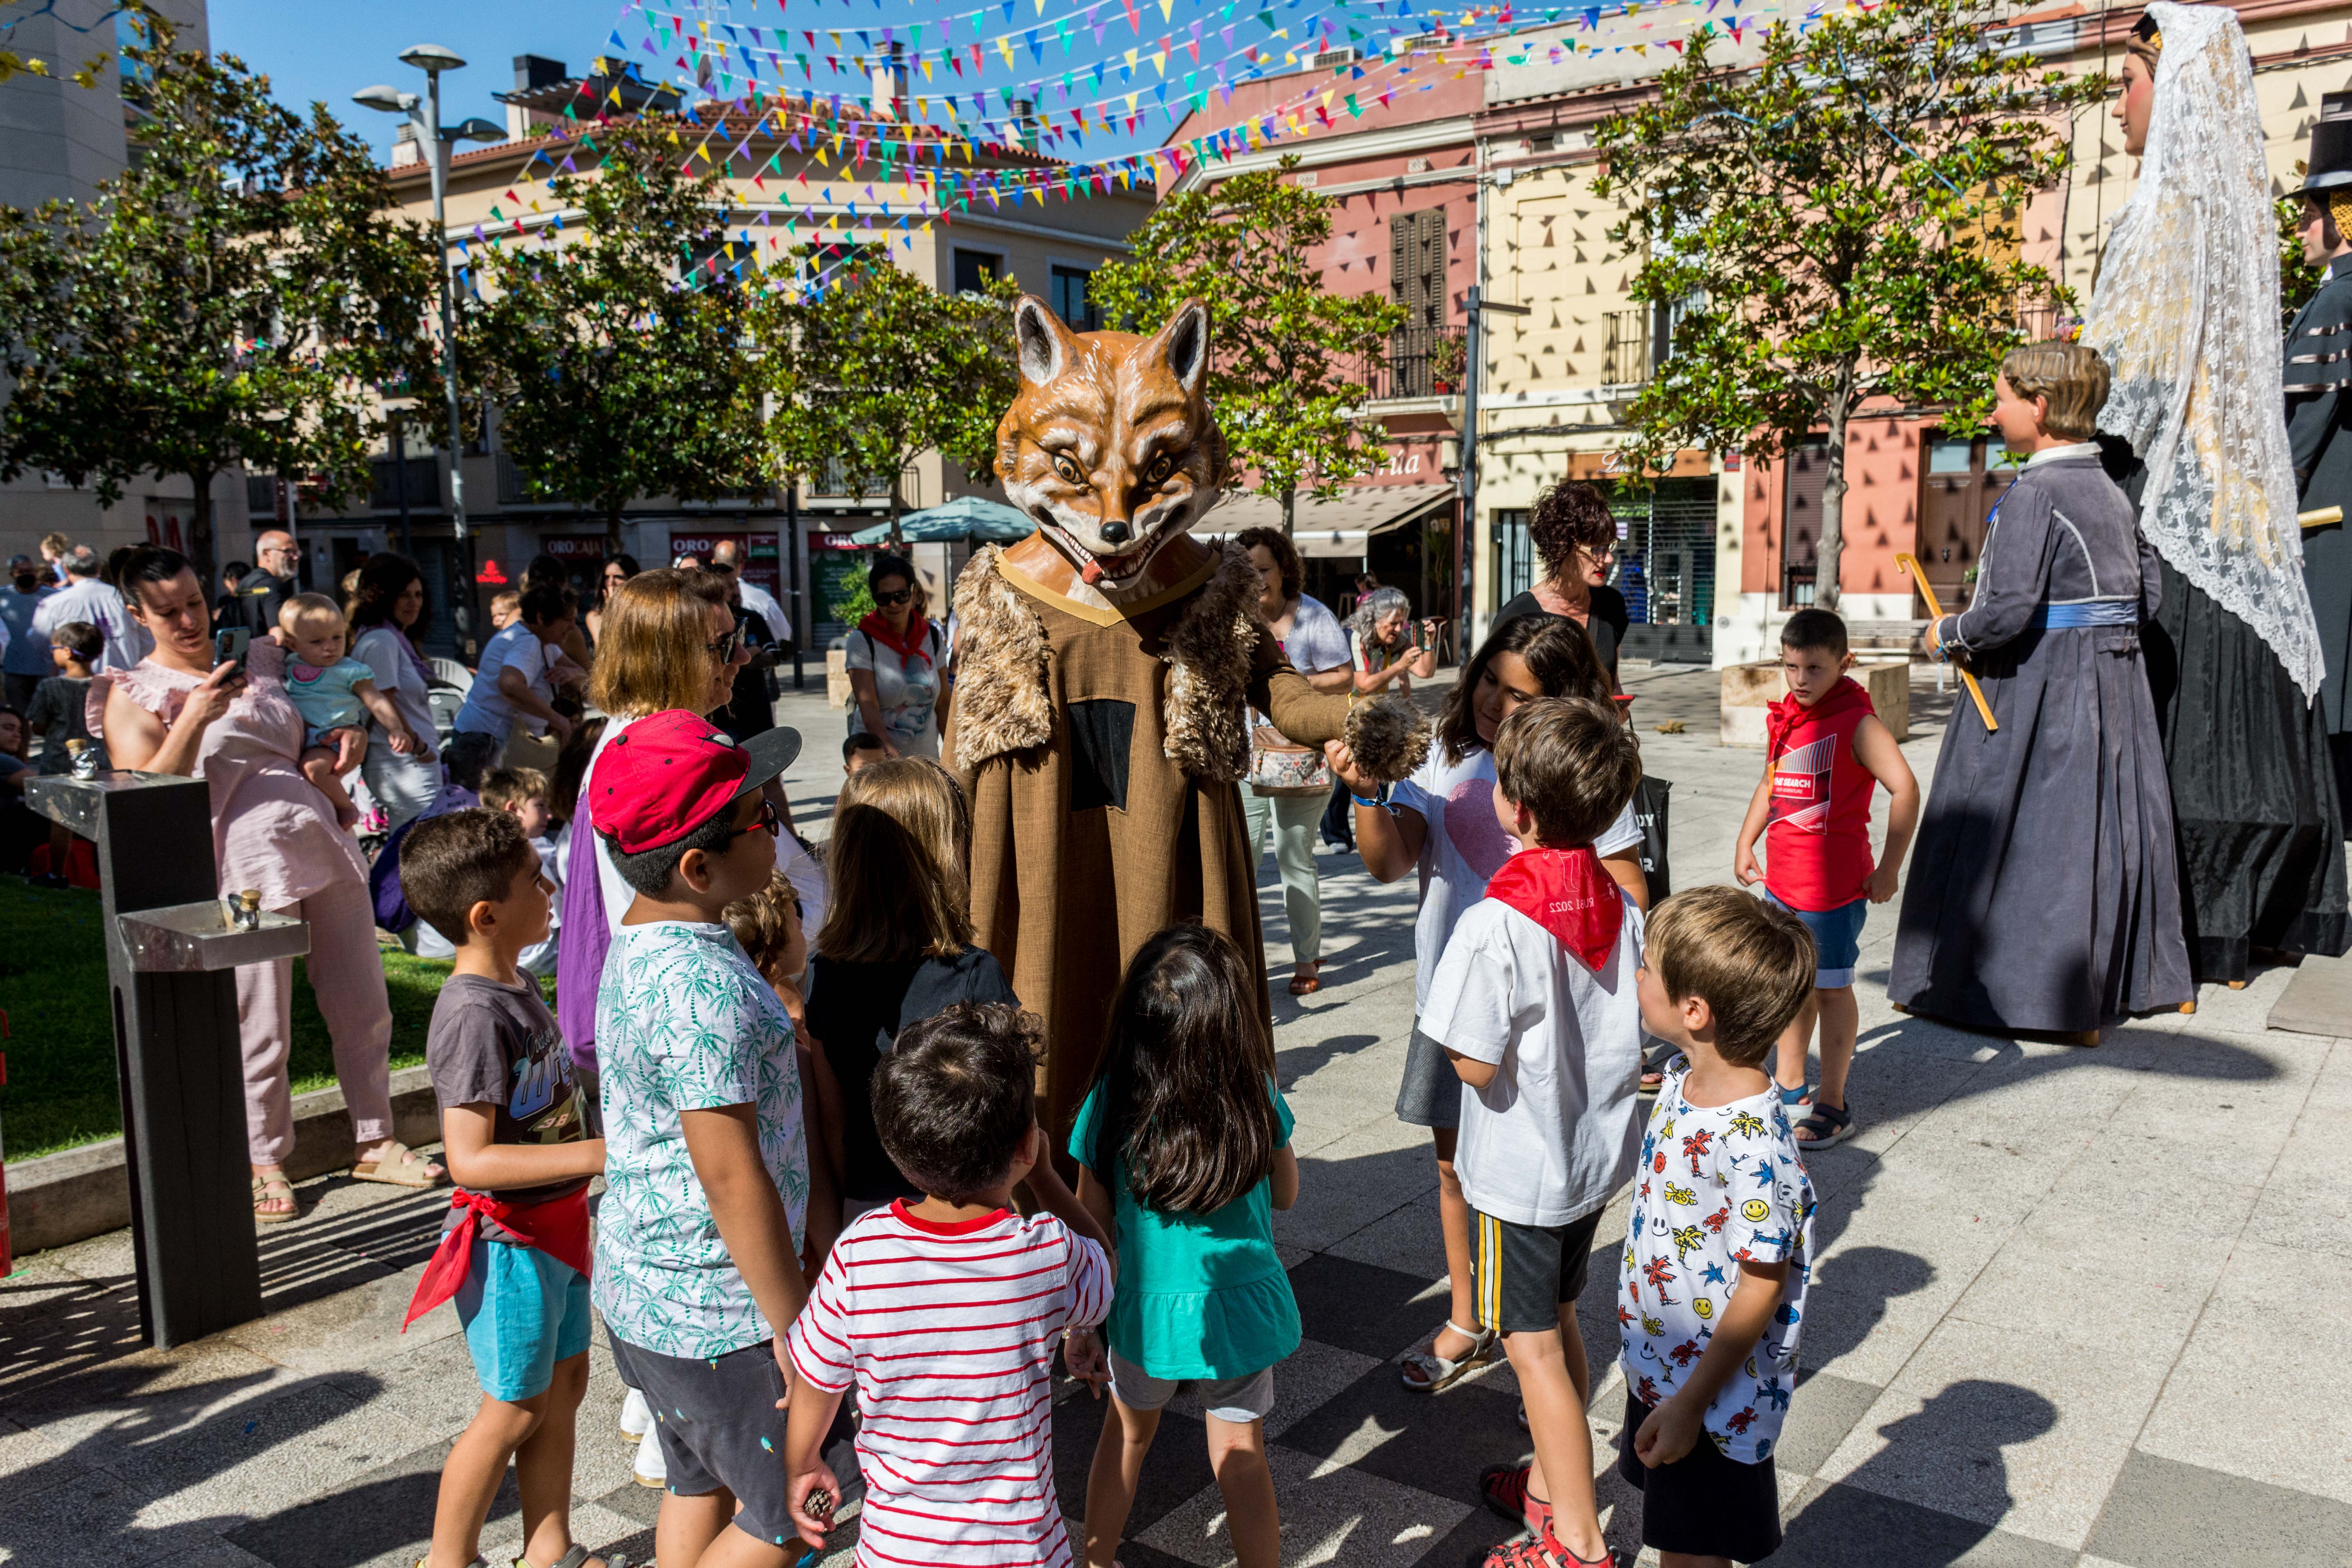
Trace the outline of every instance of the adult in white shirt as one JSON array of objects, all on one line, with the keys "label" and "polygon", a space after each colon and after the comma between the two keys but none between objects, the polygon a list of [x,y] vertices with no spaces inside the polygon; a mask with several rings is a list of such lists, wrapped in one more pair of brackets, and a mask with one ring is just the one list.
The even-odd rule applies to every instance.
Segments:
[{"label": "adult in white shirt", "polygon": [[398,554],[380,553],[370,557],[362,568],[350,621],[354,641],[351,656],[370,666],[376,688],[387,696],[412,733],[426,743],[422,751],[405,752],[398,747],[381,724],[371,721],[362,773],[369,789],[386,808],[390,826],[396,827],[420,815],[436,800],[443,785],[443,770],[434,746],[436,731],[428,697],[430,669],[414,642],[415,628],[423,617],[426,599],[423,574],[415,563]]},{"label": "adult in white shirt", "polygon": [[736,573],[742,608],[746,611],[760,616],[767,626],[774,643],[780,645],[790,643],[793,638],[791,621],[783,607],[772,595],[743,575],[742,549],[735,541],[719,542],[712,551],[712,565],[727,565]]},{"label": "adult in white shirt", "polygon": [[85,544],[68,550],[60,560],[67,580],[66,586],[41,603],[35,613],[34,630],[43,643],[58,626],[78,621],[98,626],[105,644],[98,668],[99,671],[126,670],[136,665],[147,651],[119,592],[100,578],[101,564],[96,552]]},{"label": "adult in white shirt", "polygon": [[551,733],[559,744],[570,737],[572,722],[555,710],[549,671],[565,633],[572,628],[573,614],[560,588],[540,584],[523,593],[520,619],[493,637],[483,649],[473,684],[452,728],[459,733],[488,733],[497,742],[501,760],[509,736],[518,721],[525,723],[533,734]]}]

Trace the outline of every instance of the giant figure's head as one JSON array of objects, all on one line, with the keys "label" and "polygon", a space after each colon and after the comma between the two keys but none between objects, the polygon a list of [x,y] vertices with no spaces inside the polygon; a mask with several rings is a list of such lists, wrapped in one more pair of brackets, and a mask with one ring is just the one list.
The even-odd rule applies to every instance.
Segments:
[{"label": "giant figure's head", "polygon": [[1030,517],[1088,585],[1115,590],[1137,582],[1160,549],[1189,530],[1216,501],[1226,468],[1226,450],[1203,392],[1210,349],[1208,309],[1198,300],[1185,300],[1159,331],[1149,337],[1113,331],[1073,334],[1042,300],[1024,295],[1015,308],[1014,332],[1020,391],[999,426],[997,469],[1012,503]]}]

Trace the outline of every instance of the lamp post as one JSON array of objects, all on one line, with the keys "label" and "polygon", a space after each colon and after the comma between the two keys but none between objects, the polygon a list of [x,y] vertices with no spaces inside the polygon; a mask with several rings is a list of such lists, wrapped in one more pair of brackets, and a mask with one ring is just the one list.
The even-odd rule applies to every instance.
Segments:
[{"label": "lamp post", "polygon": [[427,73],[427,91],[424,98],[383,85],[372,86],[354,95],[354,101],[366,108],[407,115],[426,152],[430,176],[435,238],[438,250],[438,303],[443,339],[443,367],[446,410],[453,533],[458,556],[459,587],[454,610],[461,652],[469,658],[478,655],[474,631],[478,623],[473,549],[463,495],[462,447],[452,284],[446,240],[446,198],[450,151],[456,141],[494,142],[505,140],[505,129],[483,119],[469,119],[456,127],[444,127],[440,119],[440,75],[465,66],[466,62],[453,51],[435,45],[417,45],[401,52],[401,60]]}]

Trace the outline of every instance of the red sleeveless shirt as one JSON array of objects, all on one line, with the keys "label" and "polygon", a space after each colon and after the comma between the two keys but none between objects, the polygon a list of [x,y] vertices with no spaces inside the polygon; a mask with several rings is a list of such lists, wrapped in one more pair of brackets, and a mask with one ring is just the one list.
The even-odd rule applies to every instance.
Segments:
[{"label": "red sleeveless shirt", "polygon": [[1767,747],[1771,767],[1766,847],[1765,888],[1791,909],[1818,912],[1838,909],[1867,896],[1867,881],[1874,868],[1869,835],[1870,808],[1875,776],[1853,760],[1853,734],[1862,721],[1874,712],[1866,692],[1849,678],[1843,678],[1814,707],[1806,710],[1791,695],[1769,706]]}]

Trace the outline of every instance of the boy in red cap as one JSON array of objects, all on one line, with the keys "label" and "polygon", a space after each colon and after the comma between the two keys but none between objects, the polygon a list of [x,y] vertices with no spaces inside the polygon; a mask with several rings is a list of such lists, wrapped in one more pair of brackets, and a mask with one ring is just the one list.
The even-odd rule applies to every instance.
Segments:
[{"label": "boy in red cap", "polygon": [[619,1359],[655,1412],[668,1484],[657,1526],[663,1562],[782,1566],[794,1529],[785,1498],[782,1333],[804,1304],[800,1244],[812,1186],[792,1025],[782,1003],[723,922],[726,905],[767,888],[775,865],[779,817],[764,789],[798,753],[798,733],[772,729],[740,747],[702,717],[670,710],[637,721],[604,749],[588,787],[592,819],[636,898],[613,934],[595,1010],[608,1187],[599,1218],[593,1287]]}]

